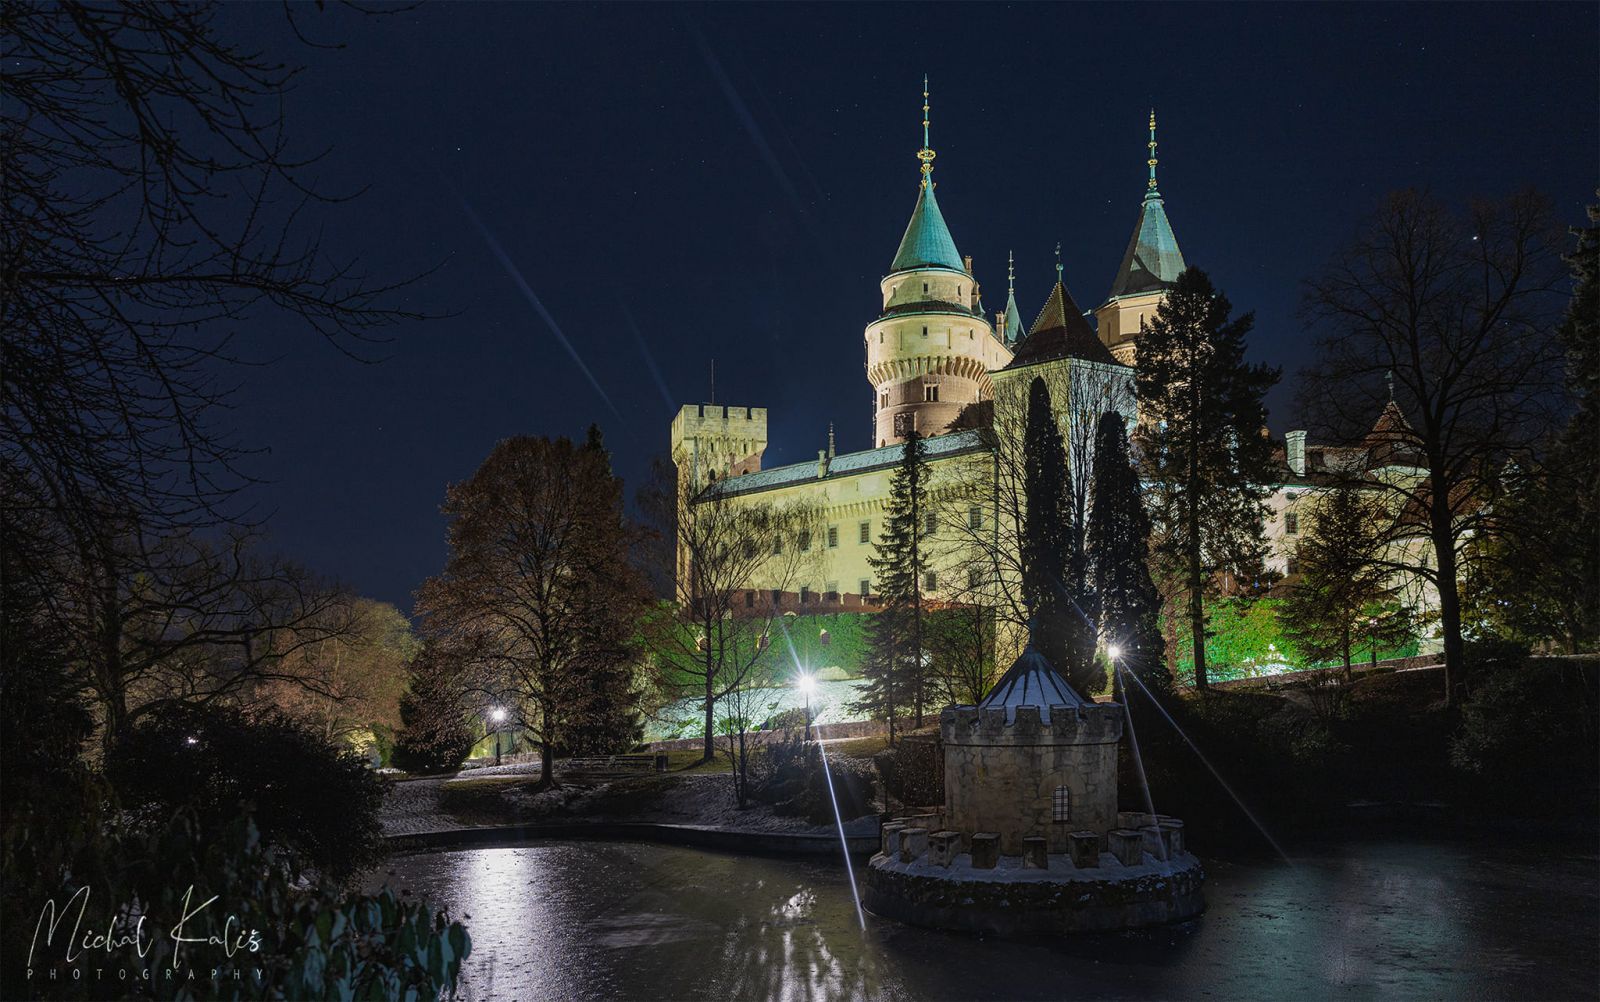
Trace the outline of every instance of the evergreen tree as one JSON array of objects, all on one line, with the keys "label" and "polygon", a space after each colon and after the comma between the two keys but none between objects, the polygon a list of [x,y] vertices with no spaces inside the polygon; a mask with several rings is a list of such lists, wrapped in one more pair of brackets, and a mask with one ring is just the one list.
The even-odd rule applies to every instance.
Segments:
[{"label": "evergreen tree", "polygon": [[921,582],[928,558],[922,540],[928,506],[926,495],[928,476],[922,437],[913,430],[905,441],[902,460],[892,480],[881,533],[869,562],[876,574],[882,609],[867,625],[866,649],[861,672],[866,682],[855,704],[857,709],[885,717],[889,722],[891,744],[896,736],[896,716],[910,706],[916,725],[920,726],[925,668]]},{"label": "evergreen tree", "polygon": [[1140,333],[1137,361],[1136,386],[1141,418],[1138,434],[1142,470],[1152,485],[1148,495],[1159,537],[1155,549],[1161,569],[1182,585],[1193,642],[1195,687],[1203,689],[1208,684],[1204,657],[1206,628],[1205,597],[1225,575],[1237,582],[1261,582],[1265,576],[1264,503],[1275,473],[1271,443],[1263,433],[1266,417],[1264,395],[1279,380],[1279,369],[1244,362],[1245,337],[1253,326],[1253,313],[1231,319],[1232,305],[1199,268],[1189,267]]},{"label": "evergreen tree", "polygon": [[1108,645],[1120,648],[1122,659],[1152,691],[1171,689],[1159,619],[1161,600],[1148,566],[1150,523],[1143,507],[1138,476],[1130,462],[1125,421],[1118,412],[1105,412],[1098,425],[1093,464],[1093,499],[1087,532],[1087,548],[1098,605],[1100,633]]},{"label": "evergreen tree", "polygon": [[1054,415],[1049,390],[1041,377],[1031,382],[1024,445],[1024,485],[1026,500],[1021,546],[1023,596],[1033,620],[1032,644],[1079,692],[1088,693],[1104,687],[1104,672],[1094,657],[1096,638],[1084,586],[1082,531],[1074,517],[1071,477],[1063,437]]},{"label": "evergreen tree", "polygon": [[[1409,623],[1411,616],[1399,604],[1391,568],[1382,559],[1386,545],[1382,515],[1359,489],[1341,486],[1326,494],[1315,507],[1311,523],[1295,551],[1300,574],[1282,608],[1283,626],[1302,652],[1315,660],[1341,659],[1348,682],[1350,676],[1352,650],[1358,641],[1369,638],[1375,650],[1379,632],[1390,634]],[[1383,630],[1376,629],[1381,618]]]}]

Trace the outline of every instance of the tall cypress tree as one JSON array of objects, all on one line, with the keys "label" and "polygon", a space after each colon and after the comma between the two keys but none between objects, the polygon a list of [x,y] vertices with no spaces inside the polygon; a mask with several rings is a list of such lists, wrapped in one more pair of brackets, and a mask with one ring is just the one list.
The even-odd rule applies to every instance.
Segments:
[{"label": "tall cypress tree", "polygon": [[902,458],[891,483],[882,530],[869,563],[875,571],[883,609],[867,624],[867,647],[860,672],[866,682],[854,704],[857,709],[888,718],[891,744],[896,736],[896,716],[909,706],[917,726],[921,721],[925,668],[921,584],[928,557],[922,544],[928,474],[922,437],[913,430],[905,441]]},{"label": "tall cypress tree", "polygon": [[1223,575],[1247,584],[1264,579],[1264,503],[1275,473],[1271,442],[1265,434],[1265,393],[1279,380],[1279,369],[1244,362],[1245,337],[1253,325],[1253,313],[1231,318],[1232,305],[1199,268],[1186,268],[1141,333],[1137,356],[1136,386],[1141,418],[1138,433],[1142,469],[1152,486],[1148,494],[1159,536],[1155,550],[1163,569],[1183,586],[1193,641],[1195,687],[1203,689],[1207,683],[1205,659],[1206,614],[1204,600]]},{"label": "tall cypress tree", "polygon": [[1083,592],[1082,543],[1081,529],[1074,524],[1071,477],[1063,437],[1054,415],[1049,391],[1042,378],[1035,377],[1031,384],[1023,453],[1026,508],[1021,536],[1022,592],[1033,619],[1033,645],[1079,692],[1092,692],[1104,685],[1104,672],[1094,659],[1095,633]]},{"label": "tall cypress tree", "polygon": [[1171,688],[1171,677],[1166,667],[1164,641],[1159,627],[1160,595],[1152,580],[1148,564],[1150,521],[1143,507],[1138,476],[1130,462],[1125,421],[1120,414],[1112,410],[1103,415],[1097,428],[1093,468],[1092,504],[1087,532],[1087,551],[1098,603],[1100,630],[1108,645],[1121,648],[1121,660],[1148,686],[1159,691]]}]

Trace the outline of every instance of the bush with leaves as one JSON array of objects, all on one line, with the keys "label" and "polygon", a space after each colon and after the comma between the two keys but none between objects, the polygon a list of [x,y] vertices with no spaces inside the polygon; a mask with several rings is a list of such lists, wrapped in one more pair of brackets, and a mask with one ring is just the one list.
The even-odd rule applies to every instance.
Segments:
[{"label": "bush with leaves", "polygon": [[1462,702],[1460,726],[1450,743],[1450,761],[1459,771],[1497,781],[1490,786],[1519,797],[1548,794],[1578,778],[1595,776],[1597,756],[1596,686],[1600,673],[1600,662],[1594,659],[1530,658],[1525,648],[1504,641],[1467,645],[1466,654],[1473,679],[1468,697]]},{"label": "bush with leaves", "polygon": [[439,672],[429,652],[425,651],[419,662],[411,687],[400,701],[401,728],[396,732],[391,761],[395,767],[408,772],[428,772],[454,769],[460,766],[477,739],[466,723],[459,688]]},{"label": "bush with leaves", "polygon": [[[139,996],[163,999],[435,999],[454,992],[460,968],[472,945],[465,927],[424,903],[403,900],[388,889],[372,895],[345,895],[331,888],[301,889],[294,865],[268,847],[247,815],[220,826],[205,824],[187,808],[150,830],[81,843],[71,868],[56,880],[39,873],[26,875],[27,888],[8,880],[7,894],[26,894],[36,909],[52,898],[59,908],[86,891],[88,919],[101,931],[117,909],[137,900],[147,920],[142,952],[128,944],[77,962],[87,969],[81,979],[72,978],[60,938],[32,959],[36,971],[59,967],[64,976],[23,981],[28,963],[10,952],[27,948],[29,937],[8,937],[0,993],[4,998],[115,998],[129,996],[130,980],[90,980],[92,968],[151,973],[150,979],[137,981]],[[164,932],[184,915],[182,944]],[[192,905],[215,895],[215,901],[203,909]],[[220,943],[239,944],[230,956]],[[132,935],[131,924],[113,929]],[[150,935],[152,924],[164,933]]]},{"label": "bush with leaves", "polygon": [[144,804],[146,812],[192,806],[204,824],[220,826],[239,815],[242,803],[251,805],[263,839],[334,882],[346,880],[382,857],[382,835],[378,817],[387,783],[351,751],[334,745],[299,722],[277,714],[251,718],[232,708],[176,707],[161,716],[148,718],[118,746],[108,764],[107,774],[126,804]]}]

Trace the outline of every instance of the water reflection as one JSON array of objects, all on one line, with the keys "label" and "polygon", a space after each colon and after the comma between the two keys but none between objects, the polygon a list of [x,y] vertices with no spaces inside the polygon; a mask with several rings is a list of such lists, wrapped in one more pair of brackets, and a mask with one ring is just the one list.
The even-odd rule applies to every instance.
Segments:
[{"label": "water reflection", "polygon": [[1170,997],[1583,997],[1592,995],[1600,969],[1594,947],[1599,931],[1593,850],[1506,858],[1491,844],[1394,842],[1297,848],[1295,868],[1278,861],[1209,861],[1208,913],[1183,927],[1025,944],[921,930],[873,919],[860,931],[843,869],[829,864],[731,856],[640,844],[564,843],[414,855],[394,859],[389,880],[470,917],[474,949],[463,975],[468,999],[739,998],[744,999]]}]

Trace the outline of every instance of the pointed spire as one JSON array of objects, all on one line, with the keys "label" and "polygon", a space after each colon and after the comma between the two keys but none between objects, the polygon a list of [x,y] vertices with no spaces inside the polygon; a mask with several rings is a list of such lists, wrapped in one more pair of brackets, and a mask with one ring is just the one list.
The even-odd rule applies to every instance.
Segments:
[{"label": "pointed spire", "polygon": [[1157,292],[1172,287],[1186,265],[1166,215],[1163,198],[1156,186],[1156,159],[1155,118],[1153,108],[1149,120],[1148,161],[1149,178],[1138,221],[1110,291],[1109,298]]},{"label": "pointed spire", "polygon": [[1008,299],[1004,315],[1004,331],[1005,343],[1009,346],[1015,346],[1025,334],[1019,309],[1016,302],[1014,282],[1014,254],[1008,250]]},{"label": "pointed spire", "polygon": [[1058,240],[1055,246],[1055,256],[1056,260],[1055,269],[1057,273],[1057,285],[1064,285],[1064,269],[1061,258],[1061,244]]},{"label": "pointed spire", "polygon": [[1391,404],[1395,403],[1394,386],[1394,371],[1392,368],[1387,371],[1385,376],[1388,395],[1388,402]]},{"label": "pointed spire", "polygon": [[922,186],[927,189],[932,186],[931,177],[934,159],[936,155],[930,144],[930,135],[928,78],[925,73],[924,82],[922,111],[923,143],[917,154],[917,159],[921,162]]},{"label": "pointed spire", "polygon": [[1158,161],[1156,154],[1157,145],[1156,136],[1156,118],[1153,106],[1150,111],[1149,124],[1149,139],[1148,143],[1149,157],[1147,162],[1149,173],[1147,188],[1150,195],[1158,195],[1156,172]]}]

